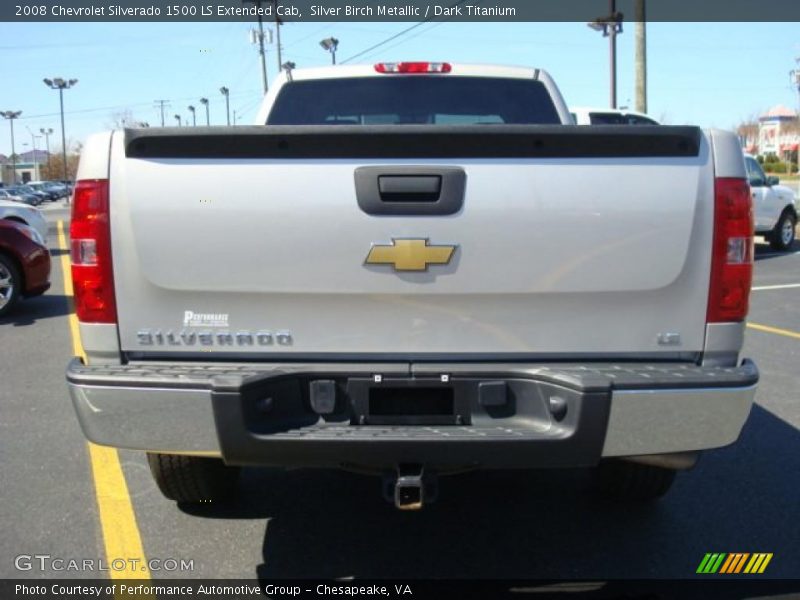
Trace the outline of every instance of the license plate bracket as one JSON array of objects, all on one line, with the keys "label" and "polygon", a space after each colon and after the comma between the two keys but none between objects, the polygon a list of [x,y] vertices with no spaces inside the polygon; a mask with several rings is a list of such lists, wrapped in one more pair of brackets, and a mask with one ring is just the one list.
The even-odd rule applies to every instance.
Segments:
[{"label": "license plate bracket", "polygon": [[360,425],[467,425],[470,421],[470,409],[468,396],[455,382],[443,382],[438,379],[384,379],[379,381],[358,378],[348,380],[347,388],[353,411],[353,423]]}]

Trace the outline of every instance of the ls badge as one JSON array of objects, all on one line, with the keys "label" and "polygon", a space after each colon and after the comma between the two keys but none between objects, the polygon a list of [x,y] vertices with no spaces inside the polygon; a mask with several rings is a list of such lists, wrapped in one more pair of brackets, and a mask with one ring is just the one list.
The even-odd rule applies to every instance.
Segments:
[{"label": "ls badge", "polygon": [[428,239],[403,239],[393,238],[391,245],[383,245],[373,244],[364,263],[374,265],[392,265],[395,271],[427,271],[429,265],[448,265],[457,247],[456,245],[430,245]]}]

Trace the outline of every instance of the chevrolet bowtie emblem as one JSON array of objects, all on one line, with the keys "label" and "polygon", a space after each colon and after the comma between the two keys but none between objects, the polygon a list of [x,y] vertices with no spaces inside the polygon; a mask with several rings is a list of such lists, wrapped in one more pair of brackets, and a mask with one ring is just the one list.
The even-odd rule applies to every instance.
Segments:
[{"label": "chevrolet bowtie emblem", "polygon": [[391,245],[373,245],[366,259],[364,264],[377,265],[392,265],[396,271],[426,271],[429,265],[444,265],[449,264],[457,245],[430,245],[428,239],[393,239]]}]

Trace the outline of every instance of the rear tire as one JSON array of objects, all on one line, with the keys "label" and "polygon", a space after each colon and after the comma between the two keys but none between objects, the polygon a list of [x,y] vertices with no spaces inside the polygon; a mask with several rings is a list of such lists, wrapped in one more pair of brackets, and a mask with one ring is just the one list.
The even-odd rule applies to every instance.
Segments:
[{"label": "rear tire", "polygon": [[796,217],[789,211],[785,211],[779,219],[775,227],[769,236],[769,241],[772,248],[778,251],[785,251],[791,248],[795,240],[795,229],[797,222]]},{"label": "rear tire", "polygon": [[166,498],[181,503],[209,503],[220,502],[231,498],[234,494],[240,468],[225,465],[221,459],[213,458],[153,453],[148,453],[147,457],[151,472],[161,492]]},{"label": "rear tire", "polygon": [[631,502],[646,502],[653,501],[666,494],[675,479],[676,471],[669,469],[619,460],[602,462],[596,469],[596,482],[598,490],[602,495],[613,499]]},{"label": "rear tire", "polygon": [[0,317],[4,316],[13,309],[19,298],[22,284],[22,279],[19,271],[14,261],[5,255],[0,254]]}]

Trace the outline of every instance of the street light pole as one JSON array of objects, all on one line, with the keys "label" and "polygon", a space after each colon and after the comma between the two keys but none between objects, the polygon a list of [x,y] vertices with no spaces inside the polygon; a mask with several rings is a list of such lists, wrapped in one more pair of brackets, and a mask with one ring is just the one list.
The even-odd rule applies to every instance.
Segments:
[{"label": "street light pole", "polygon": [[179,114],[175,114],[174,117],[176,120],[178,124],[178,128],[182,126],[182,122],[181,117]]},{"label": "street light pole", "polygon": [[18,118],[22,113],[22,111],[2,111],[0,115],[10,121],[10,127],[12,151],[11,155],[12,163],[12,178],[14,185],[17,182],[16,163],[14,132],[13,121]]},{"label": "street light pole", "polygon": [[33,153],[34,169],[34,176],[36,181],[39,181],[41,179],[39,171],[36,142],[36,138],[42,136],[35,136],[34,132],[29,128],[31,127],[25,126],[31,136],[32,142]]},{"label": "street light pole", "polygon": [[[791,71],[790,74],[793,80],[798,96],[797,128],[797,136],[798,141],[797,148],[797,163],[798,173],[800,176],[800,56],[794,60],[796,60],[797,68]],[[791,175],[791,168],[790,173]]]},{"label": "street light pole", "polygon": [[611,108],[617,109],[616,60],[616,36],[622,33],[622,24],[623,14],[616,11],[616,0],[609,0],[610,10],[609,16],[605,17],[601,17],[587,24],[592,29],[599,32],[602,32],[604,37],[609,37],[610,71],[610,100]]},{"label": "street light pole", "polygon": [[196,115],[195,108],[192,104],[187,107],[190,112],[191,112],[192,116],[192,120],[193,126],[196,126]]},{"label": "street light pole", "polygon": [[49,139],[49,135],[53,133],[53,128],[40,128],[40,132],[44,135],[46,142],[47,164],[47,179],[51,179],[52,175],[49,163],[51,158],[50,152]]},{"label": "street light pole", "polygon": [[208,98],[203,97],[205,98],[200,98],[199,102],[205,106],[207,126],[210,126],[209,99],[208,101]]},{"label": "street light pole", "polygon": [[48,157],[48,161],[49,159],[50,152],[49,139],[49,135],[53,133],[53,129],[51,128],[40,128],[40,132],[44,135],[46,142],[46,149]]},{"label": "street light pole", "polygon": [[70,88],[79,82],[75,79],[65,80],[61,78],[55,78],[52,80],[45,78],[44,83],[52,89],[57,89],[59,92],[61,121],[62,139],[63,174],[65,183],[68,181],[67,158],[67,154],[64,117],[63,91]]},{"label": "street light pole", "polygon": [[229,89],[224,86],[219,89],[221,94],[225,96],[226,109],[227,125],[230,126],[231,124],[230,116],[229,95]]},{"label": "street light pole", "polygon": [[336,52],[338,48],[339,40],[334,37],[330,37],[320,41],[320,46],[326,51],[330,51],[332,59],[332,64],[335,65],[336,63]]}]

